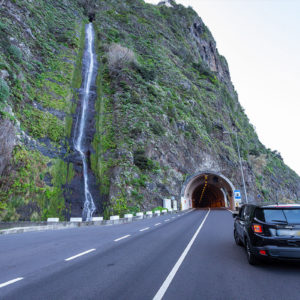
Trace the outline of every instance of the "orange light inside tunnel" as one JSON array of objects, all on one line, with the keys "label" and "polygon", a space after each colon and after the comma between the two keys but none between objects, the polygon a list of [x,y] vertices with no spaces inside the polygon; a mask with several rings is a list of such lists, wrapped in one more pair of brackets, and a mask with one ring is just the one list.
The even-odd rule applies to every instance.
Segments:
[{"label": "orange light inside tunnel", "polygon": [[193,207],[197,208],[204,207],[209,207],[213,208],[224,207],[225,205],[224,195],[222,191],[217,186],[213,184],[209,184],[208,182],[204,182],[198,186],[194,191],[192,195],[193,203]]}]

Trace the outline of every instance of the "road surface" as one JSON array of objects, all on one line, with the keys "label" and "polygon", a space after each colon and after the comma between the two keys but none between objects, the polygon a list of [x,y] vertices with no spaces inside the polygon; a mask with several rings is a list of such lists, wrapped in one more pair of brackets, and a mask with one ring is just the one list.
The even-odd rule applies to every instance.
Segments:
[{"label": "road surface", "polygon": [[0,236],[0,299],[31,299],[140,299],[222,299],[234,300],[277,299],[292,300],[299,299],[300,279],[300,264],[290,263],[270,263],[253,266],[248,264],[244,249],[235,245],[232,234],[233,220],[228,210],[196,210],[189,212],[162,216],[121,225],[88,227]]}]

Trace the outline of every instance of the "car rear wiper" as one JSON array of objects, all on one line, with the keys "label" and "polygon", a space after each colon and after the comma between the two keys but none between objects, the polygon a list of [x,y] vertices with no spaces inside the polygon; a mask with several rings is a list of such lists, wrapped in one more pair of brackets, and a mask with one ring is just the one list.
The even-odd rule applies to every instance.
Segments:
[{"label": "car rear wiper", "polygon": [[288,222],[287,221],[279,220],[271,220],[271,222],[276,222],[284,224],[288,224]]}]

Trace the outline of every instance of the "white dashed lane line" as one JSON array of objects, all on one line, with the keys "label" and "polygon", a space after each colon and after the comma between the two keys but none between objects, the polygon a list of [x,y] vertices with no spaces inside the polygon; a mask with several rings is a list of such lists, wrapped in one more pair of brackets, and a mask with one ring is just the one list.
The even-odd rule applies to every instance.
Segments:
[{"label": "white dashed lane line", "polygon": [[147,227],[139,230],[140,232],[145,231],[151,228],[149,227]]},{"label": "white dashed lane line", "polygon": [[0,288],[2,288],[9,285],[24,279],[23,277],[18,277],[20,278],[16,278],[9,281],[5,282],[1,284],[0,283]]},{"label": "white dashed lane line", "polygon": [[114,240],[116,242],[129,237],[132,235],[126,235],[124,236]]},{"label": "white dashed lane line", "polygon": [[163,220],[166,222],[170,221],[170,219],[165,219],[167,220]]},{"label": "white dashed lane line", "polygon": [[87,254],[96,250],[97,249],[92,248],[94,249],[90,249],[86,251],[80,253],[66,259],[65,260],[65,261],[69,261],[75,259],[79,257]]},{"label": "white dashed lane line", "polygon": [[157,226],[162,224],[161,223],[157,223],[153,226]]}]

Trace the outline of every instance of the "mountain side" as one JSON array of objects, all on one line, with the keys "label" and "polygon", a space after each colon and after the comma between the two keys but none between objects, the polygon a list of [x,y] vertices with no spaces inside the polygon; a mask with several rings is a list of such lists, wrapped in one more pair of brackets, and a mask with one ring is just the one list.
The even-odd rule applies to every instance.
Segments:
[{"label": "mountain side", "polygon": [[[237,132],[240,146],[249,201],[280,201],[284,199],[299,199],[299,176],[285,165],[279,153],[266,148],[259,140],[254,128],[250,123],[238,100],[238,96],[232,84],[226,59],[218,53],[215,42],[210,31],[192,8],[186,8],[170,0],[167,5],[152,6],[141,1],[101,1],[95,11],[95,24],[98,31],[99,49],[102,59],[104,98],[108,102],[111,124],[102,126],[101,136],[106,138],[113,146],[108,151],[104,150],[97,168],[100,181],[110,183],[108,193],[112,208],[117,212],[130,206],[136,206],[148,209],[161,204],[163,198],[173,197],[178,200],[183,183],[188,176],[202,171],[211,170],[222,173],[242,190],[242,181],[235,137],[224,132]],[[109,166],[108,179],[101,170]]]},{"label": "mountain side", "polygon": [[80,214],[80,203],[74,201],[78,192],[81,168],[73,158],[74,154],[72,143],[74,123],[82,77],[82,54],[84,46],[84,24],[89,20],[93,22],[96,33],[96,50],[98,59],[97,96],[95,100],[95,118],[93,128],[90,164],[97,180],[97,213],[108,215],[152,208],[162,205],[162,199],[173,197],[179,200],[181,188],[186,178],[190,175],[209,170],[223,174],[242,190],[242,182],[235,136],[224,132],[237,132],[249,201],[295,200],[299,198],[300,186],[300,177],[285,165],[279,153],[266,148],[259,140],[243,109],[238,101],[238,96],[231,81],[226,59],[219,54],[212,34],[192,8],[186,8],[172,1],[156,6],[145,3],[141,0],[71,1],[38,0],[34,1],[5,0],[1,2],[0,45],[0,176],[0,220],[43,220],[50,216],[66,218]]}]

